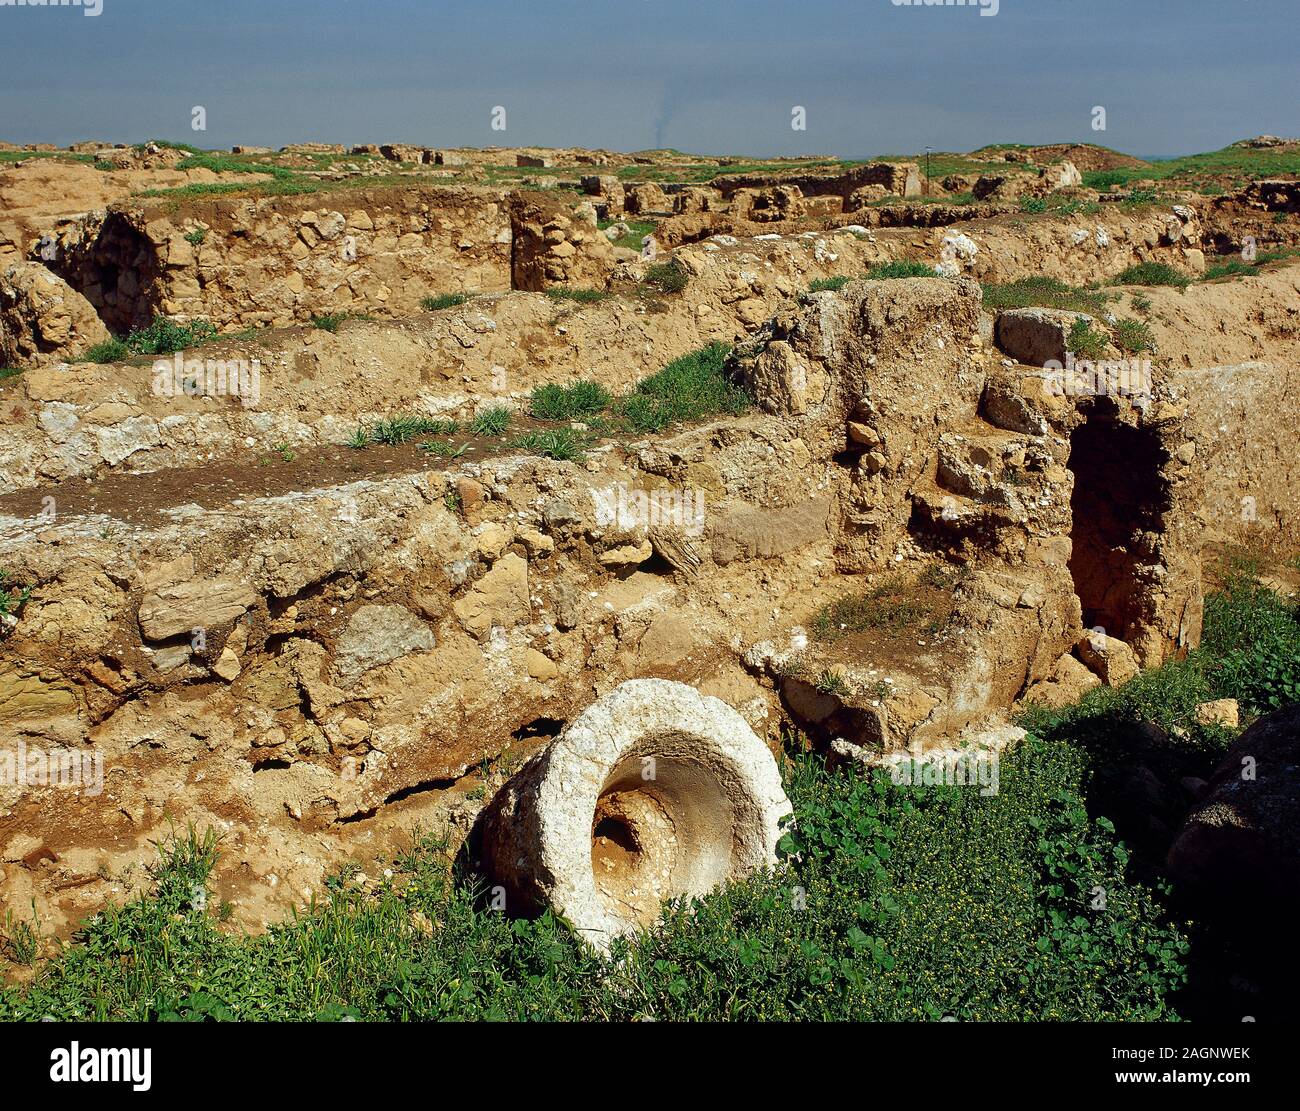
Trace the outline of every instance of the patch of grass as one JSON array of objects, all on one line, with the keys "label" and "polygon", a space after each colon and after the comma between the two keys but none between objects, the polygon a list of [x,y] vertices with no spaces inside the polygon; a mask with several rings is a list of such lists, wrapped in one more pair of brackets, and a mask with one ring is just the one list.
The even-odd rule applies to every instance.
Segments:
[{"label": "patch of grass", "polygon": [[6,367],[0,367],[0,381],[19,376],[24,372],[24,368]]},{"label": "patch of grass", "polygon": [[893,575],[861,595],[847,595],[822,607],[812,619],[812,633],[820,640],[831,642],[855,633],[888,627],[914,627],[933,615],[933,606],[909,594],[907,581],[901,576]]},{"label": "patch of grass", "polygon": [[935,277],[936,273],[933,266],[919,262],[907,260],[899,260],[872,266],[867,272],[866,280],[875,280],[922,277]]},{"label": "patch of grass", "polygon": [[1039,214],[1047,211],[1047,199],[1039,197],[1020,197],[1018,206],[1021,212],[1032,214]]},{"label": "patch of grass", "polygon": [[570,301],[583,304],[597,303],[607,299],[612,295],[606,291],[594,289],[578,289],[550,288],[545,291],[547,297],[559,301]]},{"label": "patch of grass", "polygon": [[1109,284],[1116,285],[1171,286],[1182,290],[1187,288],[1191,281],[1189,277],[1168,264],[1161,262],[1144,262],[1129,267],[1112,279]]},{"label": "patch of grass", "polygon": [[622,224],[627,227],[628,231],[611,242],[613,246],[634,250],[639,252],[642,247],[642,241],[645,236],[652,235],[658,226],[654,221],[641,221],[625,219],[599,221],[598,227],[603,231],[618,224]]},{"label": "patch of grass", "polygon": [[503,406],[493,406],[479,411],[474,417],[470,426],[471,432],[477,436],[494,437],[503,435],[509,427],[513,419],[513,413],[510,408]]},{"label": "patch of grass", "polygon": [[200,227],[194,229],[183,237],[187,242],[196,247],[201,245],[205,241],[207,233],[207,229]]},{"label": "patch of grass", "polygon": [[742,413],[752,405],[752,397],[727,377],[725,367],[730,348],[723,343],[716,343],[672,361],[660,371],[638,383],[635,392],[621,401],[618,411],[635,433],[657,432],[674,423],[699,420],[713,415]]},{"label": "patch of grass", "polygon": [[1153,304],[1150,298],[1144,293],[1136,293],[1131,296],[1130,303],[1134,310],[1145,315],[1152,310]]},{"label": "patch of grass", "polygon": [[327,331],[335,334],[341,324],[350,319],[371,319],[370,317],[348,311],[313,315],[310,319],[311,324],[318,329]]},{"label": "patch of grass", "polygon": [[815,688],[822,693],[839,697],[847,697],[850,692],[850,687],[843,675],[830,669],[825,669],[819,674],[814,683]]},{"label": "patch of grass", "polygon": [[846,276],[838,276],[829,278],[817,279],[810,283],[809,292],[838,291],[843,288],[853,279]]},{"label": "patch of grass", "polygon": [[993,310],[1035,307],[1060,309],[1099,316],[1105,313],[1109,295],[1096,291],[1082,289],[1048,277],[1036,276],[1002,284],[983,284],[983,300],[986,307]]},{"label": "patch of grass", "polygon": [[475,294],[464,292],[442,294],[423,297],[420,303],[422,308],[426,311],[437,311],[466,304]]},{"label": "patch of grass", "polygon": [[1125,318],[1116,321],[1111,327],[1112,338],[1118,347],[1123,351],[1130,354],[1136,354],[1156,351],[1156,345],[1154,335],[1148,322]]},{"label": "patch of grass", "polygon": [[82,354],[82,361],[103,364],[122,361],[130,357],[131,352],[124,341],[116,336],[92,346]]},{"label": "patch of grass", "polygon": [[1080,358],[1093,360],[1098,359],[1104,354],[1108,341],[1105,334],[1093,328],[1092,323],[1086,319],[1081,317],[1076,319],[1072,325],[1067,338],[1067,348]]},{"label": "patch of grass", "polygon": [[458,431],[458,423],[453,420],[442,420],[414,414],[398,414],[378,421],[365,430],[366,444],[381,444],[397,446],[418,438],[429,436],[448,436]]},{"label": "patch of grass", "polygon": [[512,449],[545,456],[556,460],[567,461],[577,461],[583,458],[589,445],[588,439],[573,429],[567,428],[528,432],[512,440],[509,445]]},{"label": "patch of grass", "polygon": [[468,444],[456,445],[447,440],[430,440],[419,444],[422,450],[446,459],[458,458],[468,450]]},{"label": "patch of grass", "polygon": [[547,385],[538,387],[532,392],[530,406],[532,415],[538,419],[560,421],[577,420],[600,412],[607,408],[612,399],[608,391],[600,384],[594,381],[578,380],[567,386]]},{"label": "patch of grass", "polygon": [[664,263],[652,264],[647,270],[642,283],[663,293],[675,293],[684,290],[689,281],[689,274],[685,268],[674,259]]}]

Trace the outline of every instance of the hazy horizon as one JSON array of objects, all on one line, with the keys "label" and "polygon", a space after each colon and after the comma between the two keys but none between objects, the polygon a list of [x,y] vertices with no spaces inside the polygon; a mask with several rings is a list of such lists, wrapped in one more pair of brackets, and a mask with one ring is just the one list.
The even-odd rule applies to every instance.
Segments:
[{"label": "hazy horizon", "polygon": [[[599,6],[577,2],[358,0],[229,0],[218,6],[198,0],[86,0],[85,7],[15,7],[23,0],[0,0],[0,82],[8,107],[0,116],[0,138],[16,143],[163,139],[216,149],[239,143],[276,147],[295,142],[401,142],[424,146],[570,146],[628,151],[666,147],[703,154],[871,156],[932,150],[966,151],[994,143],[1094,142],[1147,159],[1214,150],[1254,134],[1300,134],[1300,29],[1292,0],[1188,0],[1178,5],[1120,0],[997,0],[995,17],[976,7],[902,7],[890,0],[716,1],[707,7],[678,0],[630,0]],[[490,128],[495,107],[506,108],[506,131]],[[806,110],[807,130],[790,128],[795,106]],[[206,131],[190,127],[195,106],[206,109]],[[1091,128],[1096,106],[1106,108],[1106,131]]]}]

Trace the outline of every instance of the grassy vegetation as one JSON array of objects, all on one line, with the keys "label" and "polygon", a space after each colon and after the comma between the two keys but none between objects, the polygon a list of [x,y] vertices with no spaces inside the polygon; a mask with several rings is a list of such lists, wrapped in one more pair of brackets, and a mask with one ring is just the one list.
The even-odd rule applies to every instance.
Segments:
[{"label": "grassy vegetation", "polygon": [[675,259],[665,263],[654,264],[647,268],[643,284],[664,293],[673,293],[683,291],[689,282],[689,272]]},{"label": "grassy vegetation", "polygon": [[1130,266],[1114,278],[1110,284],[1117,285],[1170,286],[1184,290],[1192,281],[1188,276],[1166,263],[1149,261]]},{"label": "grassy vegetation", "polygon": [[358,428],[348,444],[354,447],[364,447],[374,443],[395,446],[426,437],[440,437],[454,434],[459,428],[457,421],[439,419],[413,414],[399,414],[381,419],[368,426]]},{"label": "grassy vegetation", "polygon": [[626,233],[611,241],[614,246],[637,251],[641,250],[643,237],[654,234],[657,224],[652,221],[640,221],[628,219],[598,221],[598,227],[603,231],[620,223],[628,229]]},{"label": "grassy vegetation", "polygon": [[1104,332],[1094,329],[1092,322],[1083,318],[1077,318],[1073,323],[1067,337],[1067,348],[1078,357],[1085,359],[1099,359],[1105,352],[1109,340]]},{"label": "grassy vegetation", "polygon": [[476,295],[465,292],[455,292],[423,297],[420,303],[422,308],[426,311],[437,311],[465,304]]},{"label": "grassy vegetation", "polygon": [[0,367],[0,381],[19,376],[23,373],[24,368],[6,367]]},{"label": "grassy vegetation", "polygon": [[1110,294],[1071,286],[1054,278],[1035,276],[1004,284],[983,284],[983,300],[986,307],[992,310],[1039,307],[1079,312],[1094,316],[1104,315]]},{"label": "grassy vegetation", "polygon": [[935,616],[935,606],[912,590],[913,584],[901,575],[892,575],[860,595],[846,595],[822,607],[811,621],[813,636],[822,641],[831,642],[853,634],[875,629],[898,627],[914,627]]},{"label": "grassy vegetation", "polygon": [[513,419],[513,411],[505,406],[493,406],[479,411],[472,420],[470,427],[473,434],[477,436],[494,437],[503,435],[508,429]]},{"label": "grassy vegetation", "polygon": [[1117,320],[1111,328],[1111,334],[1114,341],[1121,350],[1129,354],[1151,353],[1156,350],[1155,337],[1148,322],[1125,318]]},{"label": "grassy vegetation", "polygon": [[513,439],[509,446],[513,449],[543,456],[562,461],[577,461],[583,458],[591,442],[591,438],[571,428],[560,428],[527,432]]},{"label": "grassy vegetation", "polygon": [[[816,754],[787,756],[781,769],[797,818],[780,843],[781,868],[666,907],[656,928],[604,959],[588,951],[550,914],[525,922],[486,908],[481,882],[453,867],[445,838],[426,832],[363,883],[354,866],[333,877],[300,914],[254,938],[230,927],[231,907],[210,896],[210,877],[222,847],[216,835],[189,830],[160,844],[150,894],[94,915],[63,954],[39,964],[40,938],[31,923],[6,918],[1,950],[8,961],[37,966],[30,985],[0,987],[0,1020],[70,1019],[185,1020],[497,1019],[502,1020],[1167,1020],[1182,1017],[1197,924],[1179,920],[1153,858],[1123,836],[1118,787],[1132,771],[1131,744],[1145,722],[1168,729],[1168,741],[1145,755],[1159,775],[1202,774],[1218,760],[1231,734],[1196,722],[1195,706],[1208,697],[1235,696],[1253,713],[1300,695],[1300,617],[1239,567],[1206,608],[1205,640],[1199,650],[1116,689],[1099,688],[1075,706],[1025,715],[1032,736],[1000,761],[998,791],[987,795],[971,787],[899,786],[883,773],[828,769]],[[839,675],[817,680],[838,690]]]},{"label": "grassy vegetation", "polygon": [[88,349],[83,356],[83,361],[102,363],[120,361],[135,356],[165,355],[187,350],[217,338],[217,329],[204,319],[182,324],[163,316],[156,316],[148,327],[131,331],[125,338],[113,337]]},{"label": "grassy vegetation", "polygon": [[311,323],[315,328],[335,333],[340,325],[353,315],[348,312],[338,312],[336,313],[316,314],[311,317]]},{"label": "grassy vegetation", "polygon": [[1250,179],[1300,174],[1300,149],[1258,149],[1230,147],[1218,151],[1159,161],[1147,166],[1087,172],[1083,174],[1085,188],[1107,190],[1139,180],[1162,181],[1175,188],[1197,189],[1208,185],[1211,178],[1227,178],[1234,187],[1246,184]]},{"label": "grassy vegetation", "polygon": [[612,295],[606,291],[594,289],[569,289],[554,287],[546,290],[546,296],[557,301],[569,301],[584,304],[597,303],[607,299]]},{"label": "grassy vegetation", "polygon": [[922,277],[936,277],[934,266],[919,262],[907,260],[897,260],[886,263],[878,264],[867,270],[866,280],[877,280]]},{"label": "grassy vegetation", "polygon": [[594,381],[578,380],[567,386],[553,385],[540,386],[533,391],[530,404],[532,415],[538,419],[561,421],[578,420],[605,411],[613,398],[602,385]]},{"label": "grassy vegetation", "polygon": [[618,410],[634,433],[659,432],[673,423],[694,421],[720,414],[740,414],[752,404],[750,396],[726,377],[725,366],[730,349],[726,344],[716,343],[674,360],[662,370],[638,383],[635,391],[621,402]]}]

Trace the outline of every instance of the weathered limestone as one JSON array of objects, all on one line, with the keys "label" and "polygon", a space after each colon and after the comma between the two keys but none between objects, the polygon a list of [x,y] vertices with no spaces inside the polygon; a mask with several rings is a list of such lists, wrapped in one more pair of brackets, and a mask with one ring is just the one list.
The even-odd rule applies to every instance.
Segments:
[{"label": "weathered limestone", "polygon": [[774,758],[733,708],[684,684],[666,680],[640,679],[623,683],[579,715],[550,747],[536,757],[505,787],[486,814],[483,847],[490,871],[507,891],[507,908],[527,913],[549,905],[595,948],[606,951],[614,937],[632,934],[652,923],[664,898],[699,895],[755,869],[773,865],[782,822],[791,812]]}]

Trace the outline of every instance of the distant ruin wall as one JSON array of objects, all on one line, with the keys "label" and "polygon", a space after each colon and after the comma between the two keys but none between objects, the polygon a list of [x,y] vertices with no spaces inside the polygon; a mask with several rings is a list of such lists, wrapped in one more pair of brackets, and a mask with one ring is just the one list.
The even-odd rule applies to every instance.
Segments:
[{"label": "distant ruin wall", "polygon": [[419,312],[421,299],[431,294],[469,290],[488,292],[510,289],[511,233],[506,194],[450,188],[372,190],[251,199],[215,200],[174,211],[163,205],[113,208],[86,218],[62,245],[54,268],[88,299],[114,333],[147,325],[155,314],[210,320],[216,327],[289,325],[331,311],[399,315]]}]

